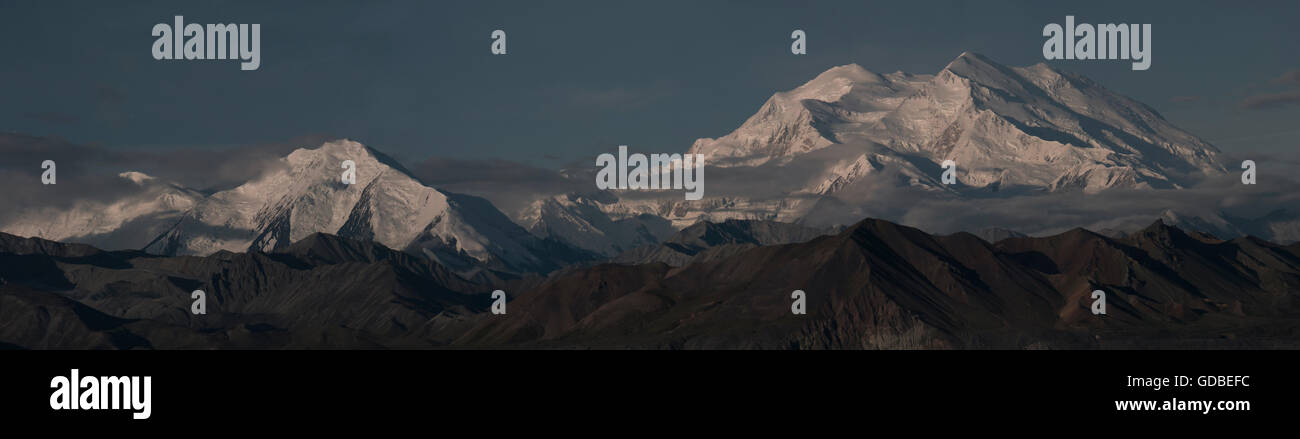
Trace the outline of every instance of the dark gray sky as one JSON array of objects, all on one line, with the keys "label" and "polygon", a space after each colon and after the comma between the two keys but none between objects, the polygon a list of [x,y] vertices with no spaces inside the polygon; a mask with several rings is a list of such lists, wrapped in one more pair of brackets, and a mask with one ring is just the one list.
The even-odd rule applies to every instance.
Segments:
[{"label": "dark gray sky", "polygon": [[[0,5],[0,131],[60,137],[73,142],[131,149],[232,148],[318,135],[354,138],[410,162],[433,156],[504,159],[553,167],[625,144],[644,150],[684,151],[695,138],[725,135],[753,113],[773,92],[793,88],[832,66],[855,62],[875,72],[934,73],[963,51],[976,51],[1006,65],[1042,63],[1043,26],[1072,14],[1087,23],[1152,23],[1154,59],[1148,71],[1134,71],[1123,61],[1052,61],[1053,65],[1078,72],[1156,108],[1170,120],[1233,154],[1247,151],[1290,152],[1300,141],[1300,72],[1300,36],[1300,2],[1069,2],[839,1],[793,2],[728,1],[308,2],[85,2],[9,0]],[[155,61],[151,55],[153,24],[171,22],[174,15],[184,15],[188,23],[261,23],[262,65],[258,71],[241,71],[235,61]],[[508,31],[509,55],[490,56],[491,31],[499,28]],[[797,28],[808,32],[809,55],[790,55],[790,32]]]}]

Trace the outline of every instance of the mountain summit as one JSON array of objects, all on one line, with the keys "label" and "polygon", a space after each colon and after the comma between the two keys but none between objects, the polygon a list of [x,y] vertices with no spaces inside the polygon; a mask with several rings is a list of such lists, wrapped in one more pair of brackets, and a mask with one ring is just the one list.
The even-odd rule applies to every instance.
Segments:
[{"label": "mountain summit", "polygon": [[737,130],[718,139],[698,139],[689,152],[705,154],[715,166],[756,165],[824,148],[833,144],[877,143],[890,148],[890,153],[939,165],[946,160],[956,161],[961,182],[972,187],[1026,187],[1056,191],[1075,190],[1094,192],[1113,187],[1175,188],[1226,170],[1215,147],[1175,126],[1146,105],[1113,92],[1084,77],[1039,64],[1026,67],[1005,67],[979,54],[964,52],[935,75],[875,74],[856,65],[836,66],[796,89],[776,94]]},{"label": "mountain summit", "polygon": [[829,69],[798,88],[772,95],[759,110],[732,133],[716,139],[706,138],[697,140],[690,149],[690,153],[704,154],[712,165],[758,165],[774,159],[808,152],[848,140],[843,135],[862,130],[864,126],[876,122],[931,79],[929,75],[912,75],[900,72],[884,75],[872,73],[854,63]]},{"label": "mountain summit", "polygon": [[[1114,92],[1089,79],[1042,64],[1023,67],[1006,67],[980,54],[964,52],[934,74],[874,73],[854,63],[833,67],[794,89],[775,93],[737,129],[721,137],[697,139],[687,153],[704,154],[714,192],[704,200],[694,202],[609,192],[603,198],[582,197],[581,208],[562,203],[538,203],[516,216],[525,224],[536,224],[578,247],[610,255],[644,243],[626,239],[616,242],[585,233],[577,240],[562,232],[596,230],[607,237],[622,236],[613,228],[598,225],[659,216],[680,230],[700,221],[771,220],[817,226],[841,224],[866,216],[903,218],[909,207],[898,200],[954,200],[1068,193],[1092,194],[1112,189],[1180,189],[1228,173],[1220,150],[1166,120],[1151,107]],[[956,184],[942,183],[943,164],[951,159],[956,165]],[[556,199],[578,199],[578,193]]]},{"label": "mountain summit", "polygon": [[[351,140],[338,140],[313,149],[301,148],[279,160],[278,166],[258,178],[234,188],[213,194],[196,203],[176,224],[145,247],[148,252],[167,255],[187,254],[205,255],[220,251],[276,251],[318,232],[336,234],[343,237],[376,242],[392,248],[426,255],[452,268],[469,268],[477,262],[493,268],[522,271],[548,271],[570,261],[571,255],[557,249],[516,225],[483,198],[448,193],[422,184],[396,162],[373,149]],[[346,159],[356,163],[357,183],[348,185],[341,182],[342,164]]]}]

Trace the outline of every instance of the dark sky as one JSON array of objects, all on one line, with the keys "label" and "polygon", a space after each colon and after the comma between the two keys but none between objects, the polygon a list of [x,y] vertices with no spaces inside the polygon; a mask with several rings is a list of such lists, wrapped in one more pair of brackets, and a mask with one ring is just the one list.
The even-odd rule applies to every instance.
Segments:
[{"label": "dark sky", "polygon": [[[1042,27],[1072,14],[1087,23],[1153,23],[1152,68],[1136,72],[1122,61],[1051,61],[1053,65],[1085,74],[1114,90],[1150,104],[1175,123],[1229,151],[1291,152],[1300,137],[1300,73],[1288,82],[1286,74],[1300,68],[1300,2],[1063,2],[839,1],[793,2],[726,1],[313,2],[84,2],[4,0],[0,10],[0,131],[59,137],[75,142],[130,149],[227,148],[319,135],[354,138],[409,162],[432,156],[505,159],[553,167],[626,144],[648,151],[684,151],[695,138],[725,135],[753,113],[773,92],[794,88],[832,66],[855,62],[875,72],[934,73],[963,51],[976,51],[1009,66],[1042,62]],[[243,72],[235,61],[156,61],[150,54],[153,24],[171,22],[174,15],[184,15],[188,23],[261,23],[262,68]],[[790,32],[798,27],[809,34],[809,55],[790,55]],[[497,28],[508,31],[509,55],[492,57],[490,33]],[[1273,104],[1248,109],[1250,99]]]}]

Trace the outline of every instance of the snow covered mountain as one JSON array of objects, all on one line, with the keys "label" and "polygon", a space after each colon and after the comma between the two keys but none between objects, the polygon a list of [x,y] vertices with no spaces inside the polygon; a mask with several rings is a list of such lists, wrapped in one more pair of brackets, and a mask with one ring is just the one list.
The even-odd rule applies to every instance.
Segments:
[{"label": "snow covered mountain", "polygon": [[[689,152],[705,154],[713,166],[755,165],[838,144],[882,144],[891,151],[863,156],[864,160],[878,162],[889,155],[937,165],[948,159],[957,163],[959,180],[966,187],[999,189],[1022,187],[1054,191],[1077,190],[1095,192],[1114,187],[1174,188],[1184,186],[1200,177],[1226,172],[1217,148],[1173,125],[1146,105],[1110,91],[1086,78],[1041,64],[1027,67],[1005,67],[977,54],[965,52],[935,75],[875,74],[853,64],[832,68],[799,88],[776,94],[737,130],[720,139],[698,139]],[[837,172],[821,187],[832,191],[859,177],[862,165]]]},{"label": "snow covered mountain", "polygon": [[[797,223],[813,227],[851,223],[867,216],[902,219],[911,199],[976,199],[1064,193],[1092,194],[1112,189],[1177,189],[1228,171],[1220,152],[1212,145],[1175,126],[1146,105],[1110,91],[1086,78],[1046,66],[1004,67],[978,54],[963,53],[934,75],[876,74],[853,64],[831,68],[798,88],[774,94],[741,127],[719,138],[697,139],[687,152],[706,155],[706,198],[687,202],[678,193],[585,192],[541,197],[508,219],[485,199],[449,193],[424,185],[394,161],[358,143],[344,140],[292,152],[268,173],[235,188],[207,195],[136,173],[121,174],[141,188],[140,194],[111,203],[88,202],[70,209],[26,212],[0,229],[18,235],[88,243],[107,248],[142,248],[157,254],[210,254],[217,251],[276,250],[318,232],[378,242],[392,248],[427,255],[457,270],[483,265],[513,271],[548,271],[570,262],[615,254],[657,243],[678,230],[703,221],[749,220]],[[1242,225],[1244,220],[1194,212],[1178,223],[1210,225],[1234,233],[1264,232],[1300,240],[1300,221],[1274,214],[1269,221]],[[350,187],[339,181],[343,160],[356,161],[359,181]],[[957,163],[958,185],[940,184],[941,164],[948,159]],[[590,183],[588,174],[576,171],[574,179]]]},{"label": "snow covered mountain", "polygon": [[544,238],[555,238],[585,250],[609,257],[639,247],[656,244],[676,232],[677,228],[669,221],[658,215],[647,213],[619,215],[622,219],[615,219],[601,209],[618,201],[607,193],[598,192],[591,195],[568,194],[545,198],[535,202],[526,209],[520,221],[531,233]]},{"label": "snow covered mountain", "polygon": [[[220,251],[277,251],[316,233],[326,233],[359,240],[377,242],[391,248],[427,256],[462,274],[486,268],[514,272],[547,272],[571,263],[597,257],[552,238],[539,238],[520,227],[483,198],[445,192],[422,184],[400,165],[379,152],[354,141],[340,140],[294,151],[256,178],[236,187],[207,195],[133,171],[120,174],[140,189],[113,202],[83,201],[69,207],[52,207],[23,212],[0,226],[0,230],[13,234],[120,249],[140,249],[160,255],[207,255]],[[341,183],[344,160],[356,163],[357,181],[352,186]]]},{"label": "snow covered mountain", "polygon": [[[662,217],[680,229],[701,221],[766,220],[824,225],[871,216],[889,217],[905,210],[897,201],[921,196],[953,199],[1039,195],[1069,192],[1093,194],[1111,189],[1179,189],[1228,172],[1220,152],[1212,145],[1170,123],[1150,107],[1109,90],[1086,78],[1041,64],[1025,67],[1007,67],[969,51],[955,58],[936,74],[874,73],[854,64],[831,68],[798,88],[774,94],[736,130],[721,137],[697,139],[687,152],[705,155],[708,169],[705,200],[685,201],[673,194],[658,198],[614,192],[606,200],[586,196],[581,208],[558,208],[565,197],[541,201],[516,217],[526,224],[563,225],[574,232],[556,234],[567,241],[599,239],[602,232],[574,238],[589,226],[651,215]],[[941,185],[942,163],[948,159],[957,163],[957,185]],[[585,248],[608,253],[610,241],[580,243]]]},{"label": "snow covered mountain", "polygon": [[757,112],[732,133],[717,139],[697,139],[690,149],[691,153],[704,154],[712,166],[738,165],[758,165],[774,159],[812,151],[837,143],[843,143],[840,134],[852,130],[851,123],[866,124],[877,122],[934,77],[927,75],[912,75],[900,72],[887,75],[872,73],[855,64],[832,68],[795,90],[776,93]]},{"label": "snow covered mountain", "polygon": [[1257,218],[1241,218],[1219,212],[1202,212],[1198,214],[1188,214],[1166,209],[1159,218],[1166,224],[1175,225],[1190,230],[1208,233],[1220,239],[1231,239],[1246,236],[1253,236],[1284,244],[1300,242],[1300,215],[1285,209],[1277,209]]},{"label": "snow covered mountain", "polygon": [[[280,167],[238,187],[216,193],[199,201],[170,229],[145,246],[147,252],[169,255],[182,254],[206,255],[218,251],[277,250],[319,232],[380,243],[391,248],[424,254],[454,269],[471,269],[475,260],[490,267],[515,271],[548,271],[583,257],[577,252],[531,235],[482,198],[444,192],[421,183],[400,165],[383,154],[352,140],[331,141],[315,149],[298,149],[281,160]],[[346,159],[356,163],[357,181],[352,186],[341,183],[342,164]]]},{"label": "snow covered mountain", "polygon": [[23,211],[0,227],[4,231],[15,235],[60,241],[84,243],[104,248],[138,248],[166,231],[205,196],[197,191],[161,181],[143,173],[131,171],[122,173],[117,176],[133,183],[137,190],[124,197],[112,201],[82,200],[70,206],[49,207]]}]

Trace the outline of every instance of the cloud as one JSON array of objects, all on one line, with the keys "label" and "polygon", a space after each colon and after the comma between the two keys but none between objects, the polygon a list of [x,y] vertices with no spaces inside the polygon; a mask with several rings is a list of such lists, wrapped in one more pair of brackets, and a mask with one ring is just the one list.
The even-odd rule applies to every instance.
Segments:
[{"label": "cloud", "polygon": [[[960,231],[976,231],[992,227],[1004,228],[1036,236],[1056,234],[1078,227],[1096,231],[1107,229],[1133,231],[1149,225],[1168,210],[1186,218],[1200,217],[1212,223],[1230,218],[1245,219],[1257,218],[1281,209],[1300,214],[1300,184],[1293,180],[1284,162],[1260,158],[1257,185],[1243,185],[1238,174],[1232,172],[1183,189],[1114,189],[1091,194],[1079,192],[1056,193],[1044,192],[998,198],[960,198],[928,195],[914,189],[884,186],[876,188],[871,199],[856,209],[833,209],[850,211],[836,222],[846,223],[854,217],[872,216],[897,222],[935,233],[954,233]],[[1246,230],[1249,234],[1275,232],[1268,230],[1256,231]]]},{"label": "cloud", "polygon": [[115,105],[123,103],[126,101],[126,93],[118,87],[107,84],[100,84],[95,87],[95,98],[100,104]]},{"label": "cloud", "polygon": [[[1244,186],[1235,171],[1181,190],[1111,190],[1095,194],[1073,193],[1038,193],[961,198],[898,184],[900,177],[895,166],[886,167],[864,180],[863,199],[819,199],[813,194],[790,194],[792,188],[807,187],[820,179],[826,163],[851,159],[864,150],[854,147],[837,147],[807,153],[807,159],[749,167],[728,168],[705,166],[705,203],[732,200],[800,200],[817,202],[803,221],[810,225],[851,224],[865,217],[883,218],[939,234],[999,227],[1034,235],[1056,233],[1073,228],[1134,230],[1148,225],[1168,209],[1185,216],[1255,218],[1281,208],[1300,213],[1300,186],[1288,172],[1299,162],[1294,157],[1260,154],[1250,155],[1259,165],[1258,185]],[[30,209],[70,207],[84,201],[107,203],[141,194],[142,188],[116,175],[131,169],[192,188],[223,189],[250,180],[278,165],[278,158],[297,148],[318,146],[323,140],[316,137],[223,150],[124,151],[62,140],[13,134],[0,134],[0,183],[7,189],[0,192],[0,224]],[[501,159],[475,160],[434,157],[407,167],[422,182],[447,191],[484,197],[512,218],[537,199],[568,193],[591,193],[595,191],[593,162],[578,162],[573,168],[559,171]],[[683,200],[683,191],[643,191],[618,194],[627,199],[662,199],[675,202]],[[40,185],[41,161],[49,159],[58,162],[58,185]]]},{"label": "cloud", "polygon": [[[1258,185],[1242,185],[1237,165],[1227,161],[1228,172],[1181,189],[1114,189],[1098,193],[1027,191],[979,192],[958,196],[952,192],[928,190],[908,184],[909,178],[894,163],[873,171],[832,197],[823,199],[814,194],[791,193],[792,189],[814,187],[826,178],[823,173],[828,164],[851,160],[864,151],[860,145],[830,146],[801,156],[799,160],[775,161],[756,167],[705,167],[705,204],[725,205],[734,201],[738,212],[760,216],[765,213],[795,214],[790,217],[780,217],[780,221],[799,221],[811,226],[848,225],[869,217],[898,222],[934,233],[951,233],[1000,227],[1038,236],[1062,232],[1077,227],[1133,231],[1149,225],[1168,210],[1186,218],[1199,217],[1209,220],[1258,218],[1281,208],[1300,214],[1300,186],[1290,172],[1298,163],[1294,156],[1258,153],[1248,155],[1258,164]],[[683,202],[682,191],[630,191],[617,194],[626,201],[646,199]],[[745,204],[768,201],[790,202],[769,212]],[[578,179],[591,191],[590,177]]]},{"label": "cloud", "polygon": [[0,133],[0,157],[5,157],[0,162],[0,170],[27,170],[38,167],[43,160],[55,160],[62,163],[59,169],[78,170],[90,169],[92,164],[114,165],[123,162],[119,153],[95,146],[75,144],[59,138],[40,137],[17,134]]},{"label": "cloud", "polygon": [[[0,134],[0,157],[4,158],[0,163],[0,183],[5,189],[0,192],[0,205],[5,207],[0,213],[0,223],[31,209],[47,207],[66,208],[81,200],[116,200],[137,190],[131,183],[106,172],[101,172],[98,168],[110,168],[121,164],[121,158],[101,148],[74,144],[58,139],[6,134]],[[44,171],[41,164],[46,160],[55,160],[58,184],[52,185],[42,185],[41,178]]]},{"label": "cloud", "polygon": [[1278,77],[1270,81],[1271,84],[1276,85],[1300,85],[1300,69],[1296,69],[1285,73]]},{"label": "cloud", "polygon": [[1260,94],[1248,97],[1241,104],[1242,108],[1255,110],[1262,109],[1278,108],[1293,105],[1300,105],[1300,91],[1290,91],[1286,92]]},{"label": "cloud", "polygon": [[[321,144],[312,139],[254,145],[224,150],[177,149],[140,151],[115,149],[70,142],[62,139],[0,132],[0,182],[6,190],[0,191],[0,225],[30,209],[65,209],[86,201],[110,203],[141,193],[144,188],[118,176],[122,172],[136,171],[189,188],[210,192],[231,187],[256,177],[279,164],[278,158],[296,148]],[[55,161],[57,168],[57,185],[41,185],[42,164],[46,159]]]},{"label": "cloud", "polygon": [[[563,194],[592,194],[599,191],[595,183],[596,168],[593,160],[580,160],[568,163],[562,170],[553,170],[501,159],[458,159],[442,157],[433,157],[410,167],[411,172],[425,184],[444,190],[483,197],[491,201],[497,208],[514,218],[536,200]],[[813,159],[794,163],[756,167],[705,167],[705,199],[741,197],[757,201],[800,197],[788,193],[790,188],[806,186],[818,167]],[[616,196],[629,200],[661,199],[674,202],[684,200],[684,190],[661,190],[657,191],[620,191]],[[830,149],[813,154],[828,160],[853,152],[836,149]]]},{"label": "cloud", "polygon": [[[1300,105],[1300,90],[1290,90],[1281,92],[1256,94],[1248,97],[1241,102],[1241,108],[1254,110],[1279,108],[1294,105]],[[1289,71],[1269,81],[1269,84],[1281,86],[1294,85],[1300,85],[1300,69]]]},{"label": "cloud", "polygon": [[587,192],[594,188],[594,181],[567,177],[560,172],[511,161],[498,159],[471,160],[440,157],[432,157],[407,168],[419,179],[427,185],[452,192],[468,194],[487,198],[499,209],[508,214],[514,214],[539,198],[574,192]]},{"label": "cloud", "polygon": [[[224,149],[180,148],[160,150],[127,150],[75,143],[61,139],[0,132],[0,183],[7,189],[0,192],[0,225],[30,209],[67,209],[85,202],[110,203],[141,194],[144,188],[118,176],[122,172],[137,171],[166,182],[209,193],[234,187],[284,165],[279,159],[299,148],[319,146],[331,137],[319,135],[304,136],[286,142],[264,143]],[[539,198],[565,193],[590,191],[595,187],[590,178],[570,178],[558,171],[505,160],[469,160],[435,157],[407,167],[415,176],[428,185],[449,191],[486,197],[506,213],[514,213]],[[58,184],[40,185],[41,162],[53,159],[57,165]]]},{"label": "cloud", "polygon": [[55,125],[71,125],[79,122],[80,118],[77,116],[60,112],[26,112],[22,114],[22,118],[34,120],[45,123]]},{"label": "cloud", "polygon": [[140,171],[165,181],[174,182],[183,186],[207,192],[212,192],[232,188],[282,165],[279,159],[300,148],[314,148],[333,138],[319,135],[309,135],[282,142],[269,142],[224,149],[213,149],[188,147],[162,150],[138,151],[124,151],[119,153],[124,159],[127,170]]},{"label": "cloud", "polygon": [[914,204],[899,221],[933,231],[949,233],[962,230],[978,230],[989,227],[1002,227],[1034,235],[1055,234],[1077,227],[1083,227],[1094,231],[1105,229],[1132,230],[1148,225],[1166,211],[1173,211],[1185,216],[1215,217],[1223,213],[1235,213],[1242,216],[1258,216],[1265,212],[1255,211],[1252,207],[1274,209],[1288,203],[1294,209],[1296,199],[1285,200],[1276,192],[1265,192],[1236,183],[1235,186],[1207,187],[1177,190],[1113,190],[1095,194],[1076,193],[1032,195],[1004,199],[958,200],[923,200]]}]

